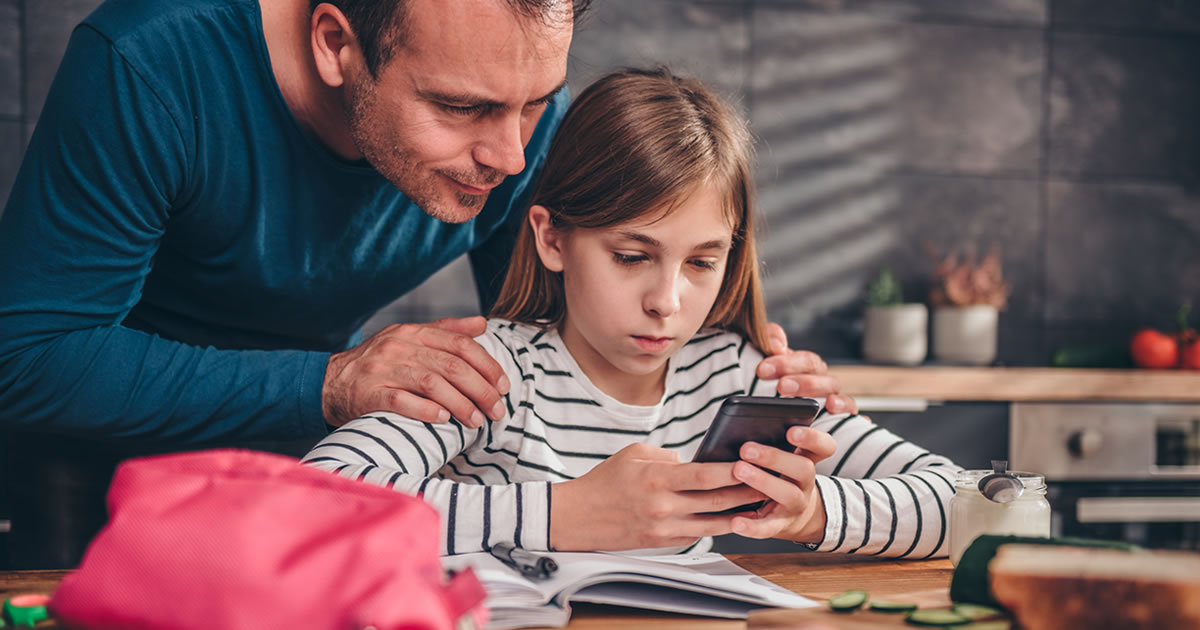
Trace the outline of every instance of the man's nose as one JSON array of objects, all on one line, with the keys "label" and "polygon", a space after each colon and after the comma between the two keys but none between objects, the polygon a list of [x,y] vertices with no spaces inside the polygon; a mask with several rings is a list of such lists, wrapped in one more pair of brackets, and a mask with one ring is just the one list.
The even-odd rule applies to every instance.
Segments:
[{"label": "man's nose", "polygon": [[487,138],[477,144],[474,153],[474,159],[481,165],[495,170],[507,175],[514,175],[521,172],[525,167],[524,148],[525,140],[521,117],[517,115],[509,115],[497,119],[489,126]]}]

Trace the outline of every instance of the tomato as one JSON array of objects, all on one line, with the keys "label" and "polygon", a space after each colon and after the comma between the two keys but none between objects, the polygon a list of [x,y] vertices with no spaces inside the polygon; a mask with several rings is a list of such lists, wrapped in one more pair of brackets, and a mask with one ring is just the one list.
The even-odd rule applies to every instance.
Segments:
[{"label": "tomato", "polygon": [[1174,337],[1153,329],[1144,329],[1137,332],[1133,337],[1130,344],[1130,349],[1133,360],[1139,367],[1160,369],[1175,367],[1179,362],[1179,345]]},{"label": "tomato", "polygon": [[1183,346],[1180,359],[1180,367],[1188,369],[1193,369],[1200,370],[1200,340],[1195,340]]}]

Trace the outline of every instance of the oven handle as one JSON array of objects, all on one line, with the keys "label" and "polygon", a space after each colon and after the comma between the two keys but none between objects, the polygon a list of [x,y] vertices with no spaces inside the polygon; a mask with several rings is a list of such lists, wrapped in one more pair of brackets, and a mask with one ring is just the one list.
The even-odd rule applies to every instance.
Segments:
[{"label": "oven handle", "polygon": [[1153,498],[1079,498],[1076,503],[1076,520],[1081,523],[1135,523],[1158,522],[1200,522],[1200,497],[1191,498],[1185,497],[1155,497]]}]

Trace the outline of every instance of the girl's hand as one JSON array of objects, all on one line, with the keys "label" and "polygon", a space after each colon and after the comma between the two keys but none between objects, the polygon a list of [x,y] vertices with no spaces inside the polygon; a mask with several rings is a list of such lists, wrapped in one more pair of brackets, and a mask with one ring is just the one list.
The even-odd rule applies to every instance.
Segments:
[{"label": "girl's hand", "polygon": [[555,550],[618,550],[664,547],[690,544],[702,537],[731,533],[730,515],[706,514],[760,501],[767,497],[760,492],[741,484],[731,473],[736,463],[680,463],[676,452],[643,444],[633,444],[622,449],[579,478],[552,485],[550,546]]},{"label": "girl's hand", "polygon": [[[815,463],[831,456],[836,451],[836,443],[828,433],[808,427],[793,427],[787,433],[788,442],[797,447],[797,452],[791,453],[752,442],[743,445],[739,453],[744,460],[734,463],[733,475],[737,480],[767,496],[771,500],[755,513],[735,516],[732,523],[732,532],[751,538],[778,538],[807,543],[821,542],[825,525],[825,510],[821,496],[816,487]],[[778,472],[782,477],[773,476],[767,470]]]},{"label": "girl's hand", "polygon": [[789,350],[786,334],[778,324],[770,323],[768,327],[772,345],[772,354],[761,361],[756,372],[759,378],[765,380],[778,379],[777,390],[781,396],[825,398],[825,408],[830,414],[857,413],[857,405],[852,397],[840,395],[840,382],[828,373],[828,366],[817,354],[807,351]]}]

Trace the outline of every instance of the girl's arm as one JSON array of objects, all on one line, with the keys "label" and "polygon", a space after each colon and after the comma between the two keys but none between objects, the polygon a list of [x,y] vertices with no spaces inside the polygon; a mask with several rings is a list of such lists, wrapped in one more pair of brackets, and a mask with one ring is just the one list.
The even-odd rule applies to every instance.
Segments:
[{"label": "girl's arm", "polygon": [[[327,436],[303,458],[304,463],[347,477],[394,489],[423,499],[438,510],[442,518],[441,553],[446,555],[482,551],[499,542],[508,542],[533,550],[547,550],[549,537],[550,482],[512,483],[504,469],[488,462],[488,446],[493,425],[489,422],[479,429],[467,429],[455,419],[445,424],[433,425],[388,413],[380,412],[355,419]],[[471,484],[431,477],[445,465],[452,475],[472,479]],[[449,463],[461,454],[465,457]]]},{"label": "girl's arm", "polygon": [[821,416],[813,426],[830,434],[838,444],[835,454],[817,464],[816,483],[824,502],[826,522],[823,539],[814,548],[818,550],[906,558],[926,558],[946,555],[948,550],[949,501],[954,492],[953,479],[960,468],[947,458],[930,452],[894,434],[861,415]]},{"label": "girl's arm", "polygon": [[[884,429],[858,413],[832,414],[823,409],[811,427],[832,437],[837,444],[831,455],[817,460],[815,465],[798,466],[788,461],[797,455],[777,453],[754,463],[763,468],[809,471],[807,480],[796,483],[803,490],[815,481],[816,496],[795,502],[795,515],[806,522],[787,525],[791,531],[811,532],[814,524],[821,532],[816,543],[806,535],[804,540],[815,550],[895,557],[927,558],[948,554],[949,499],[954,494],[953,479],[960,468],[947,458],[928,451]],[[750,347],[740,356],[747,385],[746,391],[759,396],[777,396],[775,381],[759,379],[754,372],[759,354]],[[750,537],[770,537],[783,533],[763,519],[761,523],[744,523],[751,530],[737,532]],[[763,481],[750,484],[765,491],[771,480],[754,475]],[[817,508],[818,514],[802,508],[806,502]],[[824,528],[818,522],[823,514]]]},{"label": "girl's arm", "polygon": [[306,455],[304,462],[353,479],[358,479],[420,497],[440,511],[442,525],[441,553],[450,554],[484,551],[497,542],[508,542],[533,550],[549,549],[550,483],[545,481],[513,482],[510,463],[519,455],[511,447],[500,448],[492,438],[520,421],[514,412],[526,392],[516,353],[508,347],[510,328],[498,320],[489,320],[487,331],[474,339],[500,364],[513,387],[503,398],[507,409],[505,421],[487,421],[478,429],[470,429],[454,419],[444,424],[429,424],[381,411],[355,419],[329,435]]}]

